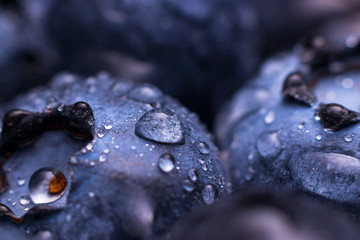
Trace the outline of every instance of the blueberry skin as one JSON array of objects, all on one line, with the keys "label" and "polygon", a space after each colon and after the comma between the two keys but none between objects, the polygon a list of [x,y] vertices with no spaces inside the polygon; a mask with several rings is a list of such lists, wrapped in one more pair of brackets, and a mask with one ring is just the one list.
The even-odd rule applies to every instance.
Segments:
[{"label": "blueberry skin", "polygon": [[[126,239],[141,238],[163,233],[166,229],[193,209],[203,205],[210,204],[226,193],[225,175],[218,159],[218,151],[211,141],[210,136],[199,122],[197,116],[191,113],[172,99],[164,95],[155,87],[145,84],[137,85],[132,82],[116,80],[103,73],[95,77],[84,80],[77,76],[65,73],[57,76],[48,87],[41,87],[33,90],[1,108],[1,116],[14,107],[34,112],[41,112],[48,108],[54,108],[60,103],[68,105],[78,101],[85,101],[92,107],[95,119],[94,140],[90,142],[74,139],[62,131],[51,131],[43,133],[36,142],[26,147],[17,149],[4,166],[8,180],[23,176],[31,176],[34,172],[34,167],[25,165],[34,160],[43,167],[62,166],[65,177],[69,179],[69,195],[65,194],[52,204],[48,203],[40,204],[29,210],[21,224],[16,225],[6,216],[1,217],[1,226],[14,228],[29,237],[47,230],[56,239]],[[161,115],[163,121],[156,127],[166,134],[179,134],[183,136],[183,141],[170,142],[167,137],[161,143],[157,134],[148,135],[153,141],[140,136],[135,132],[136,125],[143,116],[157,109],[165,109],[174,113],[178,120]],[[25,184],[19,187],[15,184],[10,184],[5,192],[12,190],[24,195],[31,194],[27,187],[31,179],[25,177]],[[166,126],[168,119],[171,124],[181,121],[181,128],[172,132],[157,127]],[[143,122],[147,128],[155,122]],[[11,201],[4,204],[14,209]],[[57,204],[60,199],[64,202]],[[17,172],[20,168],[24,172]]]},{"label": "blueberry skin", "polygon": [[220,201],[213,205],[195,212],[190,216],[181,221],[164,239],[178,240],[183,239],[195,240],[196,239],[223,239],[227,240],[244,239],[255,239],[259,240],[274,239],[284,240],[287,239],[297,239],[301,240],[310,239],[317,240],[334,239],[358,239],[359,231],[354,223],[342,213],[317,205],[308,200],[281,193],[259,192],[248,192],[244,191],[240,194],[238,193]]},{"label": "blueberry skin", "polygon": [[[354,213],[358,212],[360,175],[358,118],[359,104],[355,101],[359,96],[357,89],[359,70],[338,73],[330,71],[326,76],[316,75],[316,71],[310,71],[309,65],[302,63],[298,52],[284,54],[267,61],[254,81],[238,92],[219,115],[217,121],[217,137],[222,149],[226,149],[233,184],[238,188],[244,185],[259,186],[271,188],[278,188],[307,194],[323,201],[347,208]],[[291,75],[300,71],[304,72],[306,76],[310,77],[310,88],[316,98],[316,102],[308,105],[295,98],[288,98],[282,94],[285,80]],[[322,112],[323,106],[327,108],[340,105],[344,112],[340,115],[336,112],[329,115]]]}]

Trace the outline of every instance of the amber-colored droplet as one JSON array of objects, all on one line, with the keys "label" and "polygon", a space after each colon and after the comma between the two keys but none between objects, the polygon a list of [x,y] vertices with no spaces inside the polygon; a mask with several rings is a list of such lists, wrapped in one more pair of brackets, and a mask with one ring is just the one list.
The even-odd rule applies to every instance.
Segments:
[{"label": "amber-colored droplet", "polygon": [[52,194],[58,194],[62,192],[65,189],[66,185],[66,179],[63,174],[59,173],[56,173],[50,181],[49,186],[49,193]]}]

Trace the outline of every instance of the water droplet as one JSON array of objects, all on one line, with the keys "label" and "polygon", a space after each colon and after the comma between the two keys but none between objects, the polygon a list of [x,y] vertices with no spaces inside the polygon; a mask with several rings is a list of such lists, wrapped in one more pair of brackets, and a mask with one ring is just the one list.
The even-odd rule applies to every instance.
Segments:
[{"label": "water droplet", "polygon": [[315,139],[316,137],[316,140],[320,141],[322,138],[322,136],[320,135],[316,135]]},{"label": "water droplet", "polygon": [[95,193],[93,192],[89,192],[88,195],[90,198],[94,198],[95,197]]},{"label": "water droplet", "polygon": [[106,155],[102,154],[99,156],[99,162],[105,162],[107,159]]},{"label": "water droplet", "polygon": [[145,84],[141,86],[139,86],[131,90],[129,94],[129,97],[134,100],[146,103],[156,103],[156,101],[158,101],[162,95],[160,91],[160,90],[155,87],[150,85]]},{"label": "water droplet", "polygon": [[92,143],[88,143],[86,146],[86,150],[89,151],[91,151],[93,147],[93,144]]},{"label": "water droplet", "polygon": [[174,168],[175,166],[174,162],[175,163],[173,156],[169,154],[165,154],[160,157],[158,167],[159,165],[160,170],[161,170],[166,173],[167,173],[171,172]]},{"label": "water droplet", "polygon": [[77,158],[75,156],[71,156],[70,159],[70,163],[73,164],[77,164],[78,162]]},{"label": "water droplet", "polygon": [[111,120],[108,119],[108,121],[107,119],[103,125],[106,130],[108,130],[112,129],[113,125],[111,124],[113,124]]},{"label": "water droplet", "polygon": [[304,128],[305,123],[303,122],[299,123],[300,124],[296,127],[300,130],[303,130]]},{"label": "water droplet", "polygon": [[105,154],[107,154],[111,151],[110,150],[109,148],[105,148],[104,151]]},{"label": "water droplet", "polygon": [[150,140],[161,143],[174,144],[184,144],[184,129],[182,124],[180,120],[176,114],[170,110],[166,109],[158,108],[159,109],[154,109],[147,112],[142,116],[136,124],[135,129],[135,133],[138,137]]},{"label": "water droplet", "polygon": [[203,158],[199,158],[198,160],[201,165],[205,163],[205,160]]},{"label": "water droplet", "polygon": [[59,171],[52,168],[43,168],[38,170],[31,176],[29,184],[30,197],[34,203],[39,204],[54,202],[58,199],[64,194],[66,186],[66,179],[64,175]]},{"label": "water droplet", "polygon": [[197,180],[197,174],[196,169],[189,169],[188,172],[188,177],[189,177],[191,181],[196,182]]},{"label": "water droplet", "polygon": [[203,166],[202,164],[202,169],[205,171],[209,170],[208,169],[206,164],[204,164]]},{"label": "water droplet", "polygon": [[352,142],[353,139],[351,135],[349,134],[346,135],[342,138],[347,142]]},{"label": "water droplet", "polygon": [[23,178],[18,178],[17,183],[18,186],[23,186],[25,184],[26,180]]},{"label": "water droplet", "polygon": [[209,205],[213,203],[214,203],[215,199],[215,190],[212,185],[206,185],[203,190],[202,192],[202,196],[204,201],[207,205]]},{"label": "water droplet", "polygon": [[184,180],[184,183],[183,181],[182,185],[185,191],[189,192],[193,191],[195,187],[194,188],[194,184],[190,181],[188,180]]},{"label": "water droplet", "polygon": [[274,122],[275,118],[275,115],[273,111],[271,111],[267,113],[264,119],[264,120],[266,124],[270,124]]},{"label": "water droplet", "polygon": [[316,121],[320,121],[321,119],[321,117],[320,116],[316,114],[314,117],[315,122]]},{"label": "water droplet", "polygon": [[208,144],[204,142],[199,142],[197,146],[197,147],[200,152],[201,153],[205,155],[209,154],[210,152],[210,150]]},{"label": "water droplet", "polygon": [[23,206],[29,205],[31,202],[31,201],[28,196],[22,196],[19,201],[19,203]]},{"label": "water droplet", "polygon": [[258,152],[263,159],[273,159],[278,155],[279,155],[282,150],[282,148],[280,140],[277,132],[272,132],[270,133],[265,133],[261,135],[258,139],[256,143],[256,147]]},{"label": "water droplet", "polygon": [[44,231],[40,231],[35,234],[32,239],[35,240],[51,240],[53,239],[52,236],[51,232],[46,230],[42,230]]},{"label": "water droplet", "polygon": [[107,131],[106,130],[101,128],[101,130],[100,128],[97,132],[97,136],[100,138],[102,138],[106,135]]}]

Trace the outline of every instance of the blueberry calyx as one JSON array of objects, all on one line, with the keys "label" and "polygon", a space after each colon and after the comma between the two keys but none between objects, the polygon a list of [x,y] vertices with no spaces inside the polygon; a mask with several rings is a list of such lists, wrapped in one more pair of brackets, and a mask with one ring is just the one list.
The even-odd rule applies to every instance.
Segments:
[{"label": "blueberry calyx", "polygon": [[18,147],[22,146],[29,143],[40,135],[45,131],[50,130],[57,130],[59,129],[68,131],[72,136],[87,140],[93,139],[94,117],[93,112],[89,104],[82,102],[78,102],[74,104],[70,105],[59,104],[58,107],[42,112],[35,113],[23,110],[18,110],[18,109],[9,111],[3,118],[3,129],[1,134],[0,151],[2,155],[13,151]]},{"label": "blueberry calyx", "polygon": [[329,129],[330,130],[335,131],[339,130],[348,125],[352,123],[360,120],[359,117],[360,114],[356,112],[350,110],[339,104],[335,104],[334,103],[330,104],[320,104],[320,107],[318,112],[321,119],[321,121],[325,129]]},{"label": "blueberry calyx", "polygon": [[292,99],[305,104],[309,106],[312,106],[317,100],[306,80],[304,75],[299,72],[294,72],[287,76],[287,77],[284,83],[282,91],[283,97],[286,99]]}]

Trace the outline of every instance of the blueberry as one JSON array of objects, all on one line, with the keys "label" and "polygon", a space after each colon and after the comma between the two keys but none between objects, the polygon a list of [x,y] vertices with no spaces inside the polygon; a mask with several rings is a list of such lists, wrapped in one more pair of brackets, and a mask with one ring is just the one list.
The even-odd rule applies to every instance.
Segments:
[{"label": "blueberry", "polygon": [[[217,119],[217,131],[218,141],[222,148],[228,149],[228,159],[233,183],[238,188],[245,185],[284,189],[309,195],[324,202],[341,206],[358,215],[360,174],[359,170],[359,137],[358,130],[360,104],[355,100],[359,98],[358,86],[360,70],[357,64],[359,57],[358,47],[355,43],[359,32],[355,26],[335,27],[333,22],[323,30],[319,30],[322,40],[315,44],[321,51],[314,50],[313,54],[305,53],[302,40],[295,48],[294,52],[280,55],[267,61],[256,78],[236,94]],[[349,45],[349,37],[354,44]],[[305,59],[304,54],[310,57]]]},{"label": "blueberry", "polygon": [[347,218],[341,213],[315,204],[310,201],[281,193],[271,193],[267,192],[247,193],[236,194],[213,205],[195,212],[190,217],[186,218],[167,235],[166,239],[176,240],[185,239],[193,240],[198,239],[223,239],[227,240],[244,239],[255,239],[259,240],[276,239],[314,239],[318,240],[333,239],[358,239],[359,233],[357,227],[351,219]]},{"label": "blueberry", "polygon": [[[122,0],[110,1],[88,1],[85,5],[72,0],[64,2],[55,0],[49,1],[36,0],[30,2],[20,1],[28,21],[36,23],[36,30],[40,31],[38,38],[44,37],[46,42],[51,44],[50,49],[54,51],[57,58],[55,69],[70,70],[81,74],[92,75],[103,69],[121,77],[151,82],[166,92],[179,99],[188,107],[200,114],[201,118],[210,125],[217,109],[229,94],[255,72],[262,58],[270,53],[291,45],[304,31],[336,14],[352,12],[350,2],[337,3],[343,8],[336,9],[325,3],[315,10],[309,2],[296,3],[290,0],[273,0],[271,6],[264,0],[251,1],[247,0],[236,1],[230,0],[188,0],[179,2],[174,0],[148,1],[126,1]],[[51,65],[49,71],[54,71]]]},{"label": "blueberry", "polygon": [[[174,100],[164,95],[152,85],[140,84],[113,78],[104,73],[94,77],[83,79],[78,76],[64,73],[57,76],[48,87],[39,87],[1,107],[1,114],[3,118],[1,148],[6,160],[2,165],[4,180],[3,188],[0,197],[3,215],[0,219],[0,228],[10,227],[29,237],[45,234],[61,239],[130,239],[147,237],[160,234],[190,211],[200,206],[211,204],[227,192],[224,172],[218,158],[218,152],[196,115],[191,113]],[[8,217],[22,223],[15,225]],[[25,141],[28,135],[32,137],[30,142]]]}]

